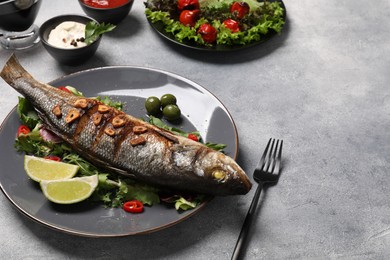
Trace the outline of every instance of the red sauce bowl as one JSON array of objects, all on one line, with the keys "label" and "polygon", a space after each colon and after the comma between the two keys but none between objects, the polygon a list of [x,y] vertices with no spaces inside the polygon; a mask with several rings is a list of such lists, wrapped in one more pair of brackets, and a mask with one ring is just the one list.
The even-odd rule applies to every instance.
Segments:
[{"label": "red sauce bowl", "polygon": [[[116,24],[120,23],[123,19],[127,17],[132,7],[134,0],[117,0],[107,1],[111,3],[107,5],[100,5],[96,3],[99,1],[83,0],[79,0],[79,3],[85,13],[89,16],[95,19],[101,23],[107,23]],[[106,0],[101,2],[107,2]]]}]

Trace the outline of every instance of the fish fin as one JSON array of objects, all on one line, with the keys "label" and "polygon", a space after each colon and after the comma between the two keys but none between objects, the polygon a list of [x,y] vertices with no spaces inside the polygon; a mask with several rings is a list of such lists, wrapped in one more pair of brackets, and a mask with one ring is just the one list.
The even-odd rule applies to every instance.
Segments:
[{"label": "fish fin", "polygon": [[121,169],[111,166],[105,166],[105,168],[114,172],[116,172],[122,175],[132,178],[137,179],[136,175],[132,173],[130,173]]},{"label": "fish fin", "polygon": [[179,139],[176,137],[171,133],[163,129],[161,129],[157,127],[156,126],[154,130],[157,132],[157,133],[171,141],[175,143],[179,143]]}]

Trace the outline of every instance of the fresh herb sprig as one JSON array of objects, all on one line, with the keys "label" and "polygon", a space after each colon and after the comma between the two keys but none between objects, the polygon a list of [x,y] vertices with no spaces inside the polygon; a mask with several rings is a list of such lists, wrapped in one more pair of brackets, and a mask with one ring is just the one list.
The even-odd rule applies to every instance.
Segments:
[{"label": "fresh herb sprig", "polygon": [[115,29],[116,27],[115,25],[108,23],[109,24],[101,23],[99,24],[93,21],[86,23],[85,34],[85,40],[84,40],[87,45],[89,45],[91,44],[98,39],[99,36],[103,34],[111,31]]},{"label": "fresh herb sprig", "polygon": [[[199,142],[203,142],[200,133],[197,131],[190,132],[186,132],[181,129],[167,125],[161,119],[151,116],[150,115],[149,122],[149,123],[158,127],[166,130],[172,132],[172,133],[180,136],[187,137],[191,134],[196,135],[198,138]],[[207,142],[203,144],[208,147],[217,151],[223,152],[227,145],[226,144],[216,143]]]},{"label": "fresh herb sprig", "polygon": [[186,132],[178,128],[170,126],[166,124],[160,119],[156,117],[152,116],[150,116],[149,119],[149,123],[158,127],[164,129],[173,133],[173,134],[185,137],[188,137],[188,133],[189,135],[190,133],[195,135],[199,138],[200,138],[200,134],[198,131],[190,132]]},{"label": "fresh herb sprig", "polygon": [[95,98],[97,99],[97,100],[111,107],[113,107],[117,109],[118,110],[122,111],[123,109],[124,103],[120,101],[115,101],[110,98],[106,96],[102,97],[99,96]]}]

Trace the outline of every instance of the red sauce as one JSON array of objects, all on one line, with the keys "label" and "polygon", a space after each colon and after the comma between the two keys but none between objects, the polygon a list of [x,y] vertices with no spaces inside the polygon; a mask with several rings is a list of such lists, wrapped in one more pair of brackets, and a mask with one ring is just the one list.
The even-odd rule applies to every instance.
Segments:
[{"label": "red sauce", "polygon": [[113,8],[118,7],[124,5],[130,1],[128,0],[83,0],[84,3],[92,7],[99,8]]}]

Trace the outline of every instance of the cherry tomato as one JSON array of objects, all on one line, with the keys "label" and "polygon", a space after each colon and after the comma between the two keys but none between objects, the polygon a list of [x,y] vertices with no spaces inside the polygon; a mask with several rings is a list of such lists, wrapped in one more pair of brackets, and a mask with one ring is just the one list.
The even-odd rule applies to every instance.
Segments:
[{"label": "cherry tomato", "polygon": [[194,26],[198,18],[199,14],[200,11],[197,9],[195,10],[183,10],[180,15],[179,19],[182,24],[187,26],[188,25],[192,27]]},{"label": "cherry tomato", "polygon": [[235,2],[231,5],[230,10],[230,11],[233,15],[234,14],[240,19],[244,17],[245,15],[249,13],[250,8],[248,4],[249,3],[243,2]]},{"label": "cherry tomato", "polygon": [[44,159],[52,160],[55,161],[60,162],[61,160],[61,158],[57,156],[51,155],[47,156],[45,156]]},{"label": "cherry tomato", "polygon": [[188,138],[194,141],[198,141],[198,137],[194,134],[190,134],[192,133],[188,134]]},{"label": "cherry tomato", "polygon": [[233,33],[238,32],[240,31],[239,24],[238,22],[232,19],[228,19],[223,22],[223,23],[226,28],[230,29]]},{"label": "cherry tomato", "polygon": [[216,41],[217,34],[217,30],[211,25],[207,23],[206,23],[204,24],[203,24],[199,27],[198,32],[202,36],[203,40],[207,43],[212,43]]},{"label": "cherry tomato", "polygon": [[185,10],[193,10],[198,9],[200,8],[199,1],[197,0],[178,0],[178,8],[180,11]]},{"label": "cherry tomato", "polygon": [[31,131],[28,126],[24,125],[21,125],[18,129],[17,133],[17,137],[18,137],[22,134],[26,135],[27,134],[31,132]]},{"label": "cherry tomato", "polygon": [[122,208],[126,211],[132,213],[140,213],[142,212],[144,207],[142,202],[141,202],[137,200],[131,200],[133,201],[128,201],[124,203]]},{"label": "cherry tomato", "polygon": [[66,92],[71,93],[71,91],[64,86],[61,86],[57,88],[61,90],[62,90]]}]

